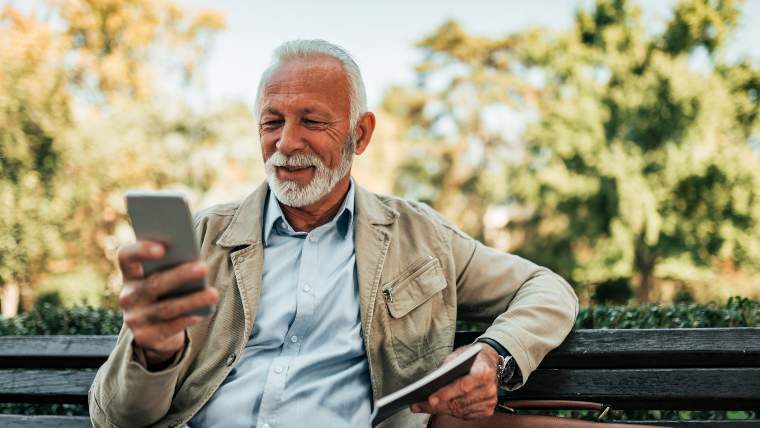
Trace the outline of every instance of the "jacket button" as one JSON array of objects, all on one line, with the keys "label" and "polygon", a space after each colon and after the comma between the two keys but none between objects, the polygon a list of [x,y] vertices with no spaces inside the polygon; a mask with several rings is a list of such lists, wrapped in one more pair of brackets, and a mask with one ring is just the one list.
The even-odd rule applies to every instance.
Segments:
[{"label": "jacket button", "polygon": [[231,366],[234,362],[237,354],[233,353],[229,355],[226,360],[226,364],[227,366]]}]

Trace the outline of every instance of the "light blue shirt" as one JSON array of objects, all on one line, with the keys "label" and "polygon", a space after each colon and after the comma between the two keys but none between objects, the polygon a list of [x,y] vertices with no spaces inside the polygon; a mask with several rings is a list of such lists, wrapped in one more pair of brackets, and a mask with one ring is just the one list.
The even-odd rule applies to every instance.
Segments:
[{"label": "light blue shirt", "polygon": [[258,427],[263,428],[315,426],[332,428],[369,426],[372,396],[368,365],[361,328],[358,282],[355,265],[354,226],[354,182],[334,219],[308,233],[294,231],[285,218],[271,190],[267,201],[263,227],[264,261],[261,293],[252,334],[238,363],[209,401],[189,423],[190,427]]}]

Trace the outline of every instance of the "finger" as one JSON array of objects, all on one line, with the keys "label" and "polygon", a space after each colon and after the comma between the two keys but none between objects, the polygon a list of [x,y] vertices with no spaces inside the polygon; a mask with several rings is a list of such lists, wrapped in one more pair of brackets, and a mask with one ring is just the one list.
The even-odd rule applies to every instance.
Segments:
[{"label": "finger", "polygon": [[454,398],[447,403],[448,407],[448,413],[459,416],[462,416],[473,413],[478,413],[491,407],[495,407],[498,400],[496,386],[492,386],[479,389],[468,395]]},{"label": "finger", "polygon": [[169,298],[156,303],[134,309],[125,315],[125,321],[130,328],[134,329],[149,325],[157,325],[162,323],[184,315],[194,310],[206,307],[217,303],[219,298],[218,291],[210,286],[203,289],[184,296]]},{"label": "finger", "polygon": [[433,413],[451,414],[456,416],[460,416],[475,409],[483,403],[493,402],[495,406],[497,398],[495,386],[491,387],[484,387],[467,394],[447,399],[441,400],[436,403],[432,400],[428,400],[428,409]]},{"label": "finger", "polygon": [[160,352],[176,351],[175,346],[166,340],[182,332],[189,327],[203,320],[202,316],[189,315],[181,317],[162,323],[135,330],[133,334],[135,341],[144,348]]},{"label": "finger", "polygon": [[183,264],[168,270],[156,273],[148,277],[145,282],[144,286],[140,291],[142,294],[141,298],[148,301],[155,301],[161,296],[170,292],[189,282],[203,278],[208,274],[208,268],[204,263],[197,261]]},{"label": "finger", "polygon": [[495,412],[495,405],[493,406],[483,407],[475,411],[469,412],[459,416],[460,419],[469,420],[480,419],[492,416]]},{"label": "finger", "polygon": [[127,262],[120,266],[123,279],[138,279],[144,277],[144,271],[142,263],[138,262]]},{"label": "finger", "polygon": [[[119,265],[125,278],[135,278],[135,276],[130,276],[136,273],[137,269],[135,265],[141,265],[144,260],[154,260],[162,258],[165,251],[163,245],[155,242],[147,241],[138,241],[121,246],[118,251],[117,258]],[[140,267],[140,275],[142,275],[142,267]]]},{"label": "finger", "polygon": [[141,291],[144,287],[143,281],[137,280],[132,280],[124,283],[119,295],[118,304],[121,309],[126,312],[137,304],[141,295]]},{"label": "finger", "polygon": [[447,402],[454,398],[465,395],[474,389],[477,383],[472,375],[468,374],[460,378],[448,385],[440,389],[430,396],[427,401],[434,408],[440,404],[440,403]]},{"label": "finger", "polygon": [[462,408],[461,413],[457,417],[468,420],[473,419],[481,418],[491,416],[494,412],[498,402],[496,398],[492,398],[494,399],[479,401],[481,402],[474,403],[466,407]]},{"label": "finger", "polygon": [[472,380],[476,382],[476,387],[492,383],[496,384],[496,372],[495,365],[485,358],[477,358],[472,367],[470,373]]},{"label": "finger", "polygon": [[415,403],[409,406],[412,413],[424,413],[433,414],[434,412],[433,408],[425,401],[421,402]]}]

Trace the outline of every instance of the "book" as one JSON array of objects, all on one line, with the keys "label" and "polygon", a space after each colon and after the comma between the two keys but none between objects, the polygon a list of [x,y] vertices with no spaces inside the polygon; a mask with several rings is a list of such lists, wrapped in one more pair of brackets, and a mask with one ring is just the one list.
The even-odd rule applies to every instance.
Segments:
[{"label": "book", "polygon": [[441,388],[469,373],[477,355],[482,349],[483,344],[477,343],[466,349],[454,358],[420,379],[397,391],[377,400],[371,419],[373,427],[414,403],[425,401],[428,397]]}]

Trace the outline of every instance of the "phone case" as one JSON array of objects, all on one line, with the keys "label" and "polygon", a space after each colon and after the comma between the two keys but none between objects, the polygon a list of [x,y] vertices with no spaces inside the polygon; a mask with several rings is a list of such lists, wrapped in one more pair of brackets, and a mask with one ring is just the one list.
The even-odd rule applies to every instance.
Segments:
[{"label": "phone case", "polygon": [[[128,213],[137,239],[158,242],[165,246],[166,252],[162,259],[143,262],[145,276],[168,269],[184,263],[199,260],[199,250],[194,231],[191,214],[187,202],[179,192],[155,191],[129,191],[126,197]],[[186,283],[173,291],[162,296],[161,299],[181,296],[199,290],[206,286],[205,279],[200,279]],[[197,309],[190,313],[198,315],[210,315],[212,307]]]}]

